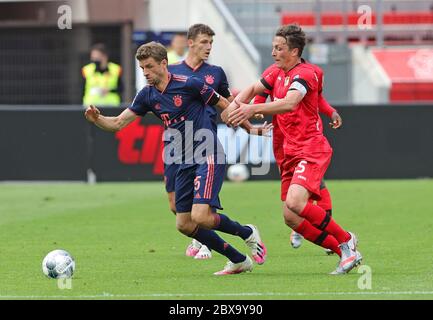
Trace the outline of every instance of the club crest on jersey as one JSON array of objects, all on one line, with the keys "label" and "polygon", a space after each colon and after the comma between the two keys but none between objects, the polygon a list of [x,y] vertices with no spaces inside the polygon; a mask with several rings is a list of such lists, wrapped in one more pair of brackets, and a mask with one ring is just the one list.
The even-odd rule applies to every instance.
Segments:
[{"label": "club crest on jersey", "polygon": [[215,79],[214,78],[212,75],[206,75],[205,78],[206,84],[207,82],[210,86],[211,85],[213,84]]},{"label": "club crest on jersey", "polygon": [[182,96],[180,95],[175,95],[173,98],[174,105],[177,107],[180,107],[182,104]]},{"label": "club crest on jersey", "polygon": [[290,81],[290,76],[288,76],[285,78],[284,85],[284,86],[288,86],[288,85]]},{"label": "club crest on jersey", "polygon": [[161,110],[161,108],[160,103],[156,103],[154,107],[156,110]]}]

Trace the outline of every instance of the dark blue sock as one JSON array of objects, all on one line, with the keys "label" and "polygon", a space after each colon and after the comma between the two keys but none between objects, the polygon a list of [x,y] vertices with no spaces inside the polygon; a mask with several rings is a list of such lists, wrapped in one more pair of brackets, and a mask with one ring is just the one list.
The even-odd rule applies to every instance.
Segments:
[{"label": "dark blue sock", "polygon": [[245,261],[246,256],[242,254],[221,238],[215,231],[206,229],[198,227],[191,236],[192,237],[208,247],[210,249],[214,250],[228,258],[231,262],[235,263],[239,263]]},{"label": "dark blue sock", "polygon": [[244,240],[248,238],[252,233],[252,232],[251,228],[247,226],[243,226],[237,222],[235,221],[230,220],[230,218],[224,214],[214,213],[214,217],[216,222],[215,225],[214,229],[220,231],[233,235],[239,236],[240,237]]}]

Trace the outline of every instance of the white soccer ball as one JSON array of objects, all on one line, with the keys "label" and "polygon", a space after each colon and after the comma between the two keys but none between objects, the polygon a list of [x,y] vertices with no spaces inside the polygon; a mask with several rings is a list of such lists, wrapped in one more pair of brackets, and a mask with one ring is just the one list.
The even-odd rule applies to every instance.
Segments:
[{"label": "white soccer ball", "polygon": [[244,164],[234,164],[229,167],[227,172],[227,176],[229,180],[236,182],[240,182],[244,181],[248,179],[250,175],[248,167]]},{"label": "white soccer ball", "polygon": [[55,279],[65,278],[69,278],[73,275],[75,268],[75,263],[74,259],[67,251],[58,249],[60,250],[55,250],[48,253],[43,260],[42,264],[42,268],[43,272],[47,277]]}]

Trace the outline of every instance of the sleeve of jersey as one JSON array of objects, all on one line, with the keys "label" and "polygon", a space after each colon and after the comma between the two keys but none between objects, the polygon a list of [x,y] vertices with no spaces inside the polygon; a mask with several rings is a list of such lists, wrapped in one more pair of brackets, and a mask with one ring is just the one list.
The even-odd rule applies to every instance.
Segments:
[{"label": "sleeve of jersey", "polygon": [[269,91],[267,90],[266,89],[263,93],[255,96],[253,102],[255,104],[265,103],[269,95]]},{"label": "sleeve of jersey", "polygon": [[334,111],[335,113],[336,111],[326,100],[321,93],[320,95],[319,93],[319,98],[318,102],[319,106],[319,112],[324,114],[329,118],[331,118]]},{"label": "sleeve of jersey", "polygon": [[146,98],[148,93],[148,87],[146,87],[137,93],[132,103],[129,107],[129,109],[139,116],[145,116],[147,112],[151,111],[149,103]]},{"label": "sleeve of jersey", "polygon": [[277,73],[274,69],[271,69],[269,68],[263,72],[262,77],[260,80],[260,81],[263,85],[268,91],[272,91]]},{"label": "sleeve of jersey", "polygon": [[220,95],[226,98],[230,97],[232,95],[229,89],[229,86],[227,78],[225,73],[223,69],[222,68],[220,69],[221,75],[221,81],[218,90],[217,90]]},{"label": "sleeve of jersey", "polygon": [[220,99],[220,95],[211,87],[205,84],[201,79],[194,77],[190,77],[188,80],[190,88],[199,93],[199,95],[204,103],[207,105],[216,105]]},{"label": "sleeve of jersey", "polygon": [[308,82],[302,78],[298,77],[299,78],[295,78],[289,88],[289,90],[295,90],[299,91],[302,95],[303,98],[308,92],[309,90]]}]

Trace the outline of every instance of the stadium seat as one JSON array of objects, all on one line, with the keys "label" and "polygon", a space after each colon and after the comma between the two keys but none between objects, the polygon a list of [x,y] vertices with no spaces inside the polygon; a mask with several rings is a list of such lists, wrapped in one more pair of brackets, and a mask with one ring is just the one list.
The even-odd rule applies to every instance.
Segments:
[{"label": "stadium seat", "polygon": [[[423,12],[413,11],[409,12],[405,11],[399,12],[385,12],[383,15],[383,21],[385,25],[394,25],[398,24],[402,25],[421,24],[433,24],[433,12]],[[311,26],[315,25],[315,14],[307,12],[299,12],[295,13],[291,12],[283,12],[281,15],[281,24],[299,23],[302,26]],[[342,26],[344,23],[344,13],[340,12],[323,12],[321,18],[321,24],[324,26]],[[348,25],[357,25],[360,15],[356,12],[348,12],[347,17]],[[373,11],[372,18],[372,23],[376,24],[376,15]]]}]

